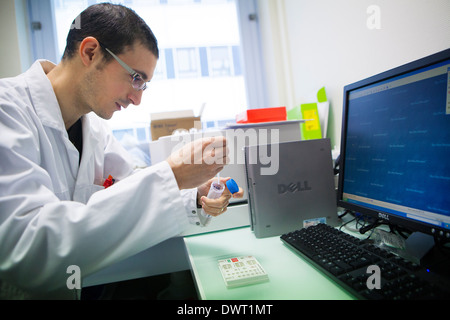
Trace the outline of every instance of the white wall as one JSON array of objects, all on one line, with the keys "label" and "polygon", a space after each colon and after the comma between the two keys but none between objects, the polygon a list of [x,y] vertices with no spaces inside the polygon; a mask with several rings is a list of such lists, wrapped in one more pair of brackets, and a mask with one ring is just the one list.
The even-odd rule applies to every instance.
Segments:
[{"label": "white wall", "polygon": [[[260,12],[260,21],[263,26],[263,38],[268,78],[273,80],[269,86],[271,105],[285,105],[289,108],[304,102],[309,102],[311,94],[325,85],[331,105],[331,111],[328,132],[333,144],[339,146],[340,142],[341,119],[343,92],[343,86],[450,47],[450,0],[444,0],[259,0]],[[371,4],[380,7],[380,29],[370,30],[367,26],[367,20],[372,16],[366,11]],[[281,39],[285,37],[289,40],[284,43]]]},{"label": "white wall", "polygon": [[15,5],[14,1],[8,0],[6,1],[2,1],[0,5],[0,78],[12,76],[19,74],[21,70],[21,65],[19,57],[19,44],[16,27]]},{"label": "white wall", "polygon": [[31,64],[31,50],[29,42],[28,19],[26,5],[26,0],[1,0],[0,5],[0,78],[15,76],[28,69]]}]

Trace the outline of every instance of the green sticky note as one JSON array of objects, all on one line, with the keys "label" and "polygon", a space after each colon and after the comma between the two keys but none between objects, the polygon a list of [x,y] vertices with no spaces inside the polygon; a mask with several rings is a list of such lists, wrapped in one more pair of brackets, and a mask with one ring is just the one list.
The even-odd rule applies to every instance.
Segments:
[{"label": "green sticky note", "polygon": [[303,140],[318,139],[322,139],[322,134],[317,104],[315,103],[308,104],[303,104],[300,106],[302,117],[305,121],[305,122],[301,124],[301,131]]},{"label": "green sticky note", "polygon": [[300,107],[301,106],[297,106],[287,111],[287,120],[301,120],[302,118]]},{"label": "green sticky note", "polygon": [[322,103],[327,101],[327,97],[325,87],[324,87],[320,89],[317,94],[317,99],[319,103]]}]

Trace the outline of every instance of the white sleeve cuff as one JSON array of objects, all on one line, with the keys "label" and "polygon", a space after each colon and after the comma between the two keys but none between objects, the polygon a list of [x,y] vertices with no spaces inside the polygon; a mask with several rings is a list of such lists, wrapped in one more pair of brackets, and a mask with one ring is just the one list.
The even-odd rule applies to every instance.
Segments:
[{"label": "white sleeve cuff", "polygon": [[186,209],[186,213],[190,224],[199,226],[199,227],[203,226],[203,225],[200,220],[199,216],[201,208],[197,208],[197,188],[193,189],[181,190],[182,198]]}]

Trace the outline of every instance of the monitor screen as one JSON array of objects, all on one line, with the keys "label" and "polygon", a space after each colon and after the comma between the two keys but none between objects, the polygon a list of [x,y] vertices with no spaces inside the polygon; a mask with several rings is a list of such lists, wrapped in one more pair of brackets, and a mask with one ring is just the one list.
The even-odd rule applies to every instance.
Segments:
[{"label": "monitor screen", "polygon": [[404,226],[410,230],[440,235],[450,239],[450,49],[344,87],[343,121],[338,200],[340,206],[354,211]]}]

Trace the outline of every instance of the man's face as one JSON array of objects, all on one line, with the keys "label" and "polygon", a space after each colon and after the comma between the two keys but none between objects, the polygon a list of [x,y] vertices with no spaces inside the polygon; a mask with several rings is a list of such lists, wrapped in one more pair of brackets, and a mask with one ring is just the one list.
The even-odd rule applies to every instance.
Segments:
[{"label": "man's face", "polygon": [[[90,110],[95,112],[99,116],[104,119],[110,119],[116,111],[120,111],[122,107],[125,108],[130,104],[139,105],[144,91],[133,88],[132,83],[132,78],[127,70],[113,58],[107,63],[102,65],[101,62],[97,67],[86,74],[82,92],[83,92],[83,100]],[[118,56],[122,61],[139,74],[146,83],[151,80],[156,67],[157,59],[153,53],[140,44],[136,44]]]}]

